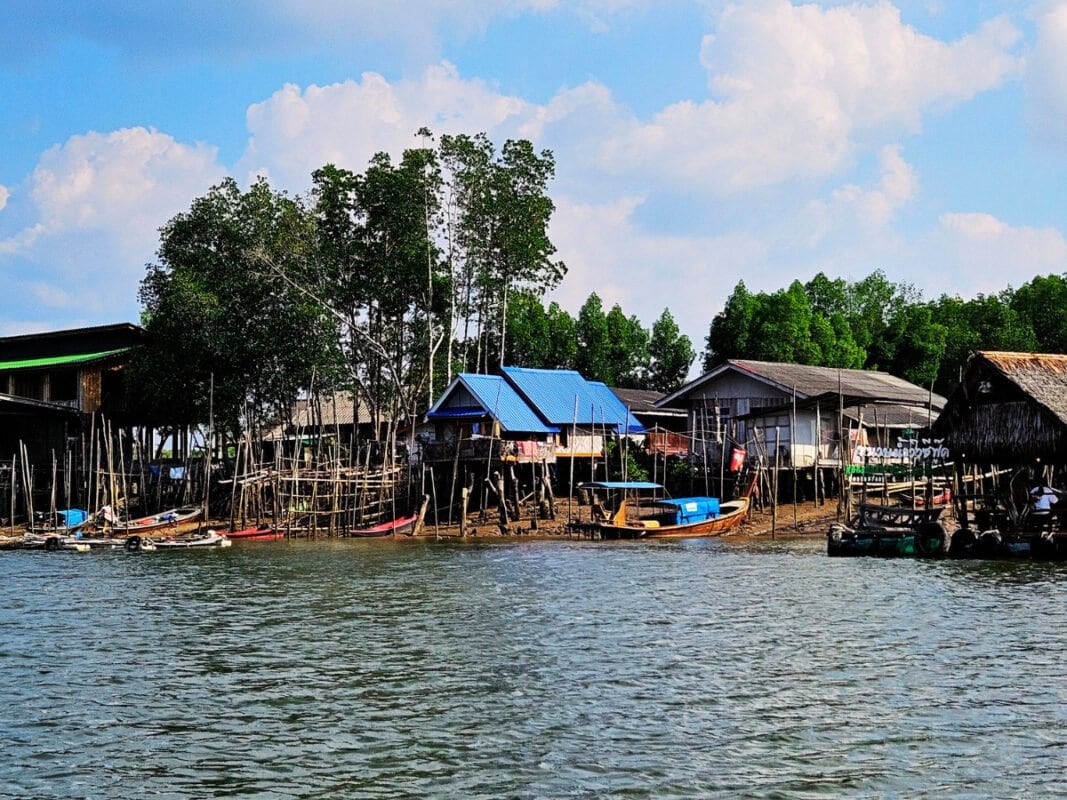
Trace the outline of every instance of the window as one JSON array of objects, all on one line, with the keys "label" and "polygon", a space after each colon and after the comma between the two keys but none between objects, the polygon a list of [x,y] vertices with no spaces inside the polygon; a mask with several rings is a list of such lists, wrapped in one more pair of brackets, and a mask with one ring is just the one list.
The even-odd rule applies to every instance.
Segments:
[{"label": "window", "polygon": [[68,369],[64,370],[58,370],[50,374],[49,389],[49,400],[56,402],[69,402],[78,400],[78,374],[76,370]]},{"label": "window", "polygon": [[42,373],[31,373],[15,373],[14,378],[12,392],[15,396],[32,399],[43,400],[43,388],[44,382]]}]

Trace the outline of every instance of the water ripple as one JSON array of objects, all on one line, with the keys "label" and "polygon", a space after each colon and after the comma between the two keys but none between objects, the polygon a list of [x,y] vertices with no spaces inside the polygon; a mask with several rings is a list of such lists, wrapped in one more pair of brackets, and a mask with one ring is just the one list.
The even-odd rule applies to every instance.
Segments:
[{"label": "water ripple", "polygon": [[1057,646],[1067,632],[1063,565],[827,559],[816,542],[738,543],[710,540],[675,544],[327,542],[234,547],[227,551],[141,555],[9,553],[0,560],[0,685],[7,703],[0,719],[0,797],[523,798],[628,798],[1027,797],[1056,793],[1067,752],[1067,684]]}]

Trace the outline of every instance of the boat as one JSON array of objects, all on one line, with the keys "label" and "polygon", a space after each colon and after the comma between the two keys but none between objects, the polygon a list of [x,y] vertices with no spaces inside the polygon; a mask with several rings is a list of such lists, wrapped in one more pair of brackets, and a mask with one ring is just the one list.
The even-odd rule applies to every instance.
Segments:
[{"label": "boat", "polygon": [[224,533],[227,538],[233,540],[256,540],[260,541],[277,540],[286,538],[286,533],[269,525],[260,525],[260,526]]},{"label": "boat", "polygon": [[87,552],[91,549],[88,544],[81,543],[76,537],[52,533],[43,535],[28,533],[23,537],[22,549],[41,549],[49,551],[60,551],[58,550],[81,552]]},{"label": "boat", "polygon": [[186,506],[163,511],[157,514],[131,520],[123,520],[111,519],[109,512],[104,515],[105,520],[110,523],[110,530],[113,535],[133,535],[175,526],[198,519],[203,509],[199,506]]},{"label": "boat", "polygon": [[944,507],[913,508],[872,504],[859,504],[856,515],[848,525],[837,523],[831,525],[827,534],[827,555],[836,557],[863,556],[928,558],[941,557],[948,552],[950,537],[938,519]]},{"label": "boat", "polygon": [[725,502],[713,497],[699,496],[680,498],[662,498],[638,503],[634,496],[640,491],[664,492],[663,485],[646,482],[624,482],[598,481],[581,484],[580,488],[592,490],[605,490],[622,495],[614,514],[607,514],[599,504],[594,504],[594,522],[590,531],[602,539],[669,539],[719,536],[735,530],[747,519],[750,507],[749,491],[737,499]]},{"label": "boat", "polygon": [[[182,549],[205,548],[217,548],[230,547],[232,543],[229,538],[210,529],[203,534],[195,536],[187,536],[159,538],[152,538],[151,540],[157,549]],[[130,537],[131,540],[140,537]]]},{"label": "boat", "polygon": [[418,518],[415,514],[394,519],[374,526],[351,529],[344,535],[360,538],[371,538],[388,536],[400,533],[410,535],[414,529],[415,524]]},{"label": "boat", "polygon": [[35,512],[34,517],[28,528],[31,534],[46,536],[50,534],[67,535],[74,533],[92,525],[95,520],[83,509],[67,509],[50,512]]}]

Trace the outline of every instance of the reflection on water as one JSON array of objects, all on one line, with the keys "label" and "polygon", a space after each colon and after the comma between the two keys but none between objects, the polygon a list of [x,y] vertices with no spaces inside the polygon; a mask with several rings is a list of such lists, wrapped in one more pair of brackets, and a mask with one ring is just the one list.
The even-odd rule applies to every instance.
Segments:
[{"label": "reflection on water", "polygon": [[824,541],[688,541],[673,544],[552,542],[457,544],[411,542],[247,543],[219,552],[62,554],[19,552],[0,557],[0,687],[7,702],[0,718],[0,797],[324,797],[657,797],[1025,797],[1055,794],[1067,759],[1067,686],[1058,646],[1067,633],[1063,564],[827,559]]}]

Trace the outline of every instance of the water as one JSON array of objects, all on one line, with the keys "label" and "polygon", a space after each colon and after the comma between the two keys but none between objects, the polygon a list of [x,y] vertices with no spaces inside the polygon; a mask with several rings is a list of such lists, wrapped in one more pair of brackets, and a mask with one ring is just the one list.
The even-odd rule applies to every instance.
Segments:
[{"label": "water", "polygon": [[1066,566],[1053,564],[827,559],[822,542],[730,542],[714,540],[640,544],[556,542],[470,544],[378,541],[327,543],[239,543],[229,550],[156,553],[3,553],[0,562],[0,798],[639,798],[1036,797],[1063,794],[1061,775],[1067,763],[1067,680],[1061,649],[1067,635]]}]

